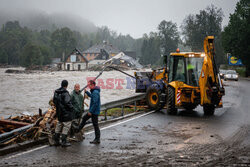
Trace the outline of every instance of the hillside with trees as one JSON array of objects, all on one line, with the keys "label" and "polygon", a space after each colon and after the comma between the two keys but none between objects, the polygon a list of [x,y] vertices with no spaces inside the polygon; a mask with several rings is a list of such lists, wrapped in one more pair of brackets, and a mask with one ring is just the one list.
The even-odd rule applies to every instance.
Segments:
[{"label": "hillside with trees", "polygon": [[[0,64],[20,65],[26,67],[34,65],[42,65],[49,64],[52,58],[62,58],[63,53],[68,56],[75,47],[83,51],[95,44],[99,44],[105,41],[123,51],[135,51],[140,63],[144,65],[162,65],[162,59],[161,55],[173,52],[179,47],[187,49],[183,51],[203,51],[203,41],[206,35],[211,35],[215,36],[216,60],[218,64],[224,64],[226,60],[224,49],[229,52],[240,58],[245,62],[249,61],[247,55],[249,49],[247,41],[249,26],[249,4],[245,0],[241,0],[237,5],[235,13],[231,15],[229,24],[223,32],[222,28],[223,12],[219,9],[212,5],[200,11],[196,14],[191,14],[185,17],[179,31],[178,26],[175,22],[162,20],[157,27],[157,31],[144,34],[142,38],[135,39],[129,35],[119,34],[105,26],[103,27],[97,27],[90,23],[85,22],[79,23],[80,18],[69,16],[65,17],[64,21],[60,21],[64,15],[56,15],[38,14],[27,18],[32,18],[28,21],[20,16],[20,20],[16,21],[7,21],[3,23],[4,20],[8,18],[11,20],[11,16],[0,15],[0,24],[2,24],[0,35]],[[49,20],[48,16],[53,16]],[[91,31],[87,31],[90,27]],[[234,46],[238,46],[236,50]]]}]

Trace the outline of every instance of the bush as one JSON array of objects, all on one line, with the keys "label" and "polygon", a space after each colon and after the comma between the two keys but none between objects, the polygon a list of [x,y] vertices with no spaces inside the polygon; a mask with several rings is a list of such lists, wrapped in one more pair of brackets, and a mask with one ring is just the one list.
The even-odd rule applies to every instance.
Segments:
[{"label": "bush", "polygon": [[246,72],[246,68],[244,67],[238,67],[235,69],[238,74],[242,77],[245,77]]}]

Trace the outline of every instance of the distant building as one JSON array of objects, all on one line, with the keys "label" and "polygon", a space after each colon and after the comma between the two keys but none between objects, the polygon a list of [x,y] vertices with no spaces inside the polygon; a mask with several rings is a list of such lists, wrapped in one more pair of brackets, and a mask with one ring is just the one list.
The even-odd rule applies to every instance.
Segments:
[{"label": "distant building", "polygon": [[131,57],[136,60],[137,59],[136,54],[136,52],[134,51],[124,51],[123,53],[126,55]]},{"label": "distant building", "polygon": [[89,62],[88,65],[89,68],[95,66],[95,65],[99,65],[103,64],[106,60],[93,60]]},{"label": "distant building", "polygon": [[74,51],[69,55],[67,56],[63,66],[62,65],[62,70],[77,71],[84,70],[88,69],[88,62],[89,62],[85,56],[80,54],[79,52]]},{"label": "distant building", "polygon": [[53,68],[56,68],[61,69],[61,65],[64,63],[61,62],[61,58],[52,58],[51,60],[51,64],[49,65]]},{"label": "distant building", "polygon": [[91,47],[83,52],[83,56],[85,56],[86,57],[88,61],[95,60],[93,59],[98,60],[106,60],[116,55],[116,54],[120,53],[120,50],[110,44],[106,43],[108,42],[104,42],[101,44],[97,44]]},{"label": "distant building", "polygon": [[113,57],[108,60],[107,59],[104,63],[103,61],[103,64],[111,64],[125,67],[134,68],[142,68],[143,66],[139,63],[138,62],[138,61],[130,56],[127,55],[123,52],[121,52],[119,53]]}]

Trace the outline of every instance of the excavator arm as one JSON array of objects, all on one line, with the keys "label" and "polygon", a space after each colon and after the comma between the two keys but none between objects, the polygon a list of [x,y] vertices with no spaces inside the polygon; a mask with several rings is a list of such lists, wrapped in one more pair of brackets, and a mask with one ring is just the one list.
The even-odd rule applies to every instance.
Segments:
[{"label": "excavator arm", "polygon": [[216,107],[220,107],[221,106],[220,102],[222,97],[225,93],[216,64],[215,59],[214,42],[214,38],[213,36],[209,36],[205,38],[204,43],[204,49],[205,55],[201,73],[199,82],[200,86],[201,100],[201,105],[208,104],[212,104]]}]

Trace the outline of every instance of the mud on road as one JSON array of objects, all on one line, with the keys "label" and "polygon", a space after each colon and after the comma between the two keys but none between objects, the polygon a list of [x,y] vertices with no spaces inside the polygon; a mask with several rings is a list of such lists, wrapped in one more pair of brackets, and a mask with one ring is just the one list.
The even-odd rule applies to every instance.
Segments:
[{"label": "mud on road", "polygon": [[226,95],[223,99],[224,107],[216,110],[215,115],[210,117],[204,116],[201,106],[191,112],[180,110],[177,116],[170,116],[166,114],[164,110],[161,112],[157,112],[123,123],[118,123],[117,125],[101,130],[101,145],[92,145],[88,142],[94,138],[94,134],[90,133],[82,143],[72,143],[72,146],[68,148],[54,147],[48,147],[11,157],[11,154],[1,158],[0,166],[245,166],[250,166],[250,114],[249,109],[250,107],[249,100],[250,89],[249,91],[250,81],[242,80],[238,82],[226,82]]}]

